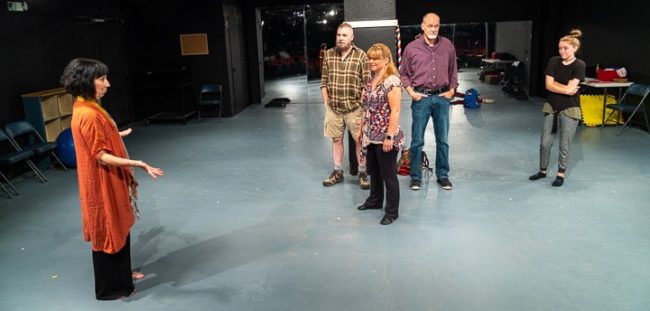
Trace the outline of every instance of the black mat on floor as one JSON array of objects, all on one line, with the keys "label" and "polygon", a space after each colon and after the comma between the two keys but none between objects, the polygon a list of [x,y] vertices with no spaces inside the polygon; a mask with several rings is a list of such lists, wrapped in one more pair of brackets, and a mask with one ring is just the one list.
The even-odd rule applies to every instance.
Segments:
[{"label": "black mat on floor", "polygon": [[265,108],[274,107],[279,107],[284,108],[291,100],[285,97],[281,98],[275,98],[270,101],[264,106]]}]

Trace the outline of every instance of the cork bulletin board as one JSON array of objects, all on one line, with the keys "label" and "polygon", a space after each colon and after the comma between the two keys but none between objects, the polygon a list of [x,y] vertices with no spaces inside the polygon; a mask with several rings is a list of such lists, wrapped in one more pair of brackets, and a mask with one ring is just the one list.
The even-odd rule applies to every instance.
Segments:
[{"label": "cork bulletin board", "polygon": [[208,47],[207,34],[205,33],[199,33],[197,34],[180,34],[181,55],[209,55]]}]

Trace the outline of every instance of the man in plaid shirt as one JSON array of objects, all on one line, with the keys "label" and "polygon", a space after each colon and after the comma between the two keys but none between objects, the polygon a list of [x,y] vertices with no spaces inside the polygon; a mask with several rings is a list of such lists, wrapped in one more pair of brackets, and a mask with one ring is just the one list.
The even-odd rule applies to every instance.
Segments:
[{"label": "man in plaid shirt", "polygon": [[366,171],[365,160],[360,158],[361,145],[358,140],[361,120],[363,116],[363,110],[361,106],[361,95],[363,87],[370,77],[367,61],[367,56],[364,51],[353,45],[354,36],[352,26],[343,22],[337,29],[336,40],[336,47],[327,50],[323,61],[321,81],[321,91],[326,110],[324,126],[324,136],[332,138],[332,151],[334,163],[334,169],[330,176],[322,182],[324,186],[331,186],[343,181],[343,156],[344,152],[343,137],[346,126],[356,142],[356,154],[359,161],[359,184],[362,189],[369,189],[370,185]]}]

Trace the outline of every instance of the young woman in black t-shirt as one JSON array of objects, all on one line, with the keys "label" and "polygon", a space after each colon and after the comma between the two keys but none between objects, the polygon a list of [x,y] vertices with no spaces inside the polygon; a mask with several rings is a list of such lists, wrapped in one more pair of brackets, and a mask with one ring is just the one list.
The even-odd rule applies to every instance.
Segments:
[{"label": "young woman in black t-shirt", "polygon": [[585,63],[581,60],[576,58],[575,54],[581,45],[579,39],[582,35],[581,30],[572,30],[569,34],[561,38],[558,46],[560,55],[552,57],[549,61],[545,73],[545,86],[549,93],[543,109],[544,115],[544,123],[540,146],[540,167],[539,172],[529,177],[530,180],[538,180],[546,176],[550,158],[551,148],[556,136],[559,136],[559,148],[558,171],[556,178],[551,184],[557,187],[562,186],[564,182],[570,147],[572,140],[575,135],[576,129],[581,118],[580,105],[579,83],[585,79]]}]

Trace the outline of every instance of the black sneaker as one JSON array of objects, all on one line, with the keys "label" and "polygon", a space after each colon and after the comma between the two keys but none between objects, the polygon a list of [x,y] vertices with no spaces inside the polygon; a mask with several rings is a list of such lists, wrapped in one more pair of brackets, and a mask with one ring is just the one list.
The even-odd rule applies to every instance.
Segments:
[{"label": "black sneaker", "polygon": [[441,186],[442,189],[447,190],[451,190],[453,187],[451,183],[448,178],[445,178],[441,179],[437,179],[437,183]]},{"label": "black sneaker", "polygon": [[420,189],[421,187],[421,181],[419,180],[411,180],[409,186],[411,190],[415,190],[416,191]]}]

